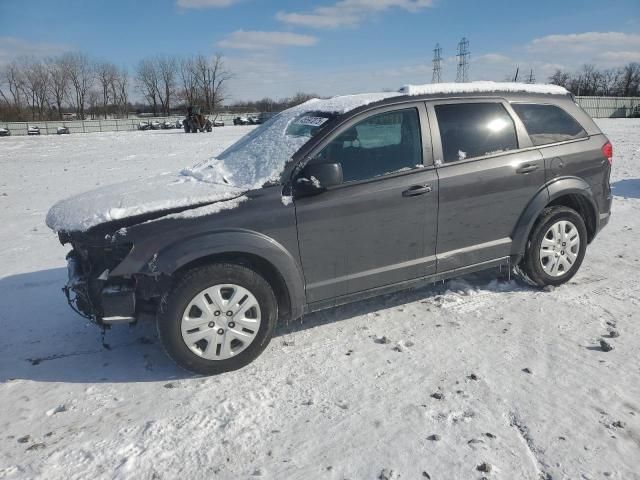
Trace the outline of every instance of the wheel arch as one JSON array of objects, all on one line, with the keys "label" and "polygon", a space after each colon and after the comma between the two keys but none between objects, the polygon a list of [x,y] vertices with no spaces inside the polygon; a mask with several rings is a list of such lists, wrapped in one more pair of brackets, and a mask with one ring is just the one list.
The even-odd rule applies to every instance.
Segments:
[{"label": "wheel arch", "polygon": [[198,236],[172,245],[158,252],[156,259],[156,271],[174,277],[192,268],[216,262],[229,262],[238,263],[254,269],[268,281],[274,290],[278,303],[280,319],[286,321],[298,318],[302,315],[305,303],[304,278],[292,255],[280,244],[274,240],[256,232],[228,231]]},{"label": "wheel arch", "polygon": [[518,262],[524,253],[529,236],[537,221],[544,209],[550,206],[565,206],[576,210],[584,220],[588,235],[587,241],[591,242],[597,233],[598,215],[598,210],[591,187],[585,180],[575,177],[564,177],[553,181],[549,183],[535,195],[521,216],[514,230],[512,237],[512,247],[511,254]]}]

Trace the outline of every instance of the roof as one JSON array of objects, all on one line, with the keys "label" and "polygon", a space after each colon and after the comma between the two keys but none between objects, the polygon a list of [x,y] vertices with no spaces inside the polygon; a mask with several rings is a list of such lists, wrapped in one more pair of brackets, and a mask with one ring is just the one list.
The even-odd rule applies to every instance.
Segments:
[{"label": "roof", "polygon": [[477,81],[479,82],[457,83],[444,83],[417,85],[406,85],[399,89],[399,93],[407,95],[425,95],[444,94],[467,93],[485,93],[504,92],[513,93],[517,92],[528,93],[560,95],[566,95],[570,93],[563,87],[549,84],[532,84],[509,82]]}]

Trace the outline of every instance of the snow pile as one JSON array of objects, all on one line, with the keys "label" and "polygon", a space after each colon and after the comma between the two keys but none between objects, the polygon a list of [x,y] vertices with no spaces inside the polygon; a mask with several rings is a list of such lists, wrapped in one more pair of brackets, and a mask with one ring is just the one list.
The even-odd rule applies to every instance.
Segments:
[{"label": "snow pile", "polygon": [[181,174],[204,181],[218,183],[229,183],[246,189],[259,188],[268,181],[277,181],[286,163],[296,151],[302,147],[310,138],[306,136],[294,136],[286,134],[287,128],[294,119],[306,112],[323,112],[341,114],[362,106],[401,94],[396,92],[384,92],[341,96],[325,99],[312,99],[302,104],[282,112],[241,139],[216,157],[193,167],[183,170]]},{"label": "snow pile", "polygon": [[46,218],[47,226],[55,231],[85,231],[92,227],[107,222],[148,213],[228,200],[238,197],[244,192],[240,189],[229,185],[213,184],[174,174],[165,174],[102,187],[59,201],[49,211]]},{"label": "snow pile", "polygon": [[560,95],[567,95],[569,92],[564,88],[560,86],[548,84],[530,84],[510,82],[476,81],[478,82],[458,83],[446,83],[415,85],[405,85],[399,91],[400,93],[410,95],[449,94],[460,93],[478,93],[501,92],[519,92]]}]

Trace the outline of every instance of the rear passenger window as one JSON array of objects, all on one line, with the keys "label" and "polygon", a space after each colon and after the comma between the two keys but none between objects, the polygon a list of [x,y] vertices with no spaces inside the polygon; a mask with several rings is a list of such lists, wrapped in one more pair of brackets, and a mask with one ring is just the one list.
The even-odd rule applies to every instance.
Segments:
[{"label": "rear passenger window", "polygon": [[553,105],[531,104],[512,104],[512,107],[516,112],[522,121],[534,145],[536,146],[582,138],[588,135],[577,121],[562,109]]},{"label": "rear passenger window", "polygon": [[418,111],[414,108],[383,113],[372,116],[358,123],[340,134],[331,141],[312,162],[322,162],[338,163],[342,164],[344,182],[366,180],[388,174],[411,169],[422,164],[422,146]]},{"label": "rear passenger window", "polygon": [[517,149],[518,145],[515,127],[512,119],[502,104],[496,103],[459,103],[455,104],[436,105],[435,109],[443,148],[444,162],[450,162],[488,155]]}]

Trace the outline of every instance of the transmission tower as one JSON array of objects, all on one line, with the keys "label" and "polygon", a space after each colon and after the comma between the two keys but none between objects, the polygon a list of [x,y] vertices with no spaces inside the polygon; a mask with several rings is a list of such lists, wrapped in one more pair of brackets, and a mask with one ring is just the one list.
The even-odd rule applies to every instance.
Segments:
[{"label": "transmission tower", "polygon": [[526,83],[531,84],[535,84],[536,82],[535,76],[533,71],[531,68],[530,73],[529,75],[528,75]]},{"label": "transmission tower", "polygon": [[458,61],[457,66],[457,71],[456,82],[468,82],[469,61],[470,59],[469,42],[464,36],[458,44],[458,50],[457,57]]},{"label": "transmission tower", "polygon": [[433,71],[431,83],[441,83],[442,79],[441,80],[442,67],[441,69],[442,53],[442,49],[439,43],[437,43],[433,51],[434,52],[433,63]]}]

